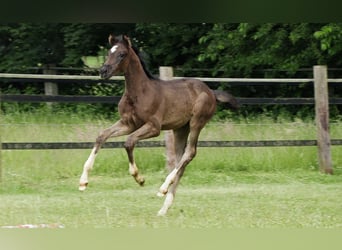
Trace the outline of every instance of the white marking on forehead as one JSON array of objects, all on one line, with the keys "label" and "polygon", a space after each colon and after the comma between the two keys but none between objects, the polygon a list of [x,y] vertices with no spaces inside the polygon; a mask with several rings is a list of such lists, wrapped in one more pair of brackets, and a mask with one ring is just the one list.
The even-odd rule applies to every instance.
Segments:
[{"label": "white marking on forehead", "polygon": [[114,45],[111,49],[111,51],[110,49],[111,53],[114,53],[118,47],[118,45]]}]

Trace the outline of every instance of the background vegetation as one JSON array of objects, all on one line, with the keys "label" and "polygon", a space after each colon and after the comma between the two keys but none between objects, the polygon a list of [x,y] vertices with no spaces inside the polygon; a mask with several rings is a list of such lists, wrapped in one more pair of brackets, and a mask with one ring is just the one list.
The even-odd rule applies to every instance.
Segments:
[{"label": "background vegetation", "polygon": [[[259,24],[249,23],[195,23],[183,24],[161,23],[99,24],[86,23],[62,24],[47,23],[43,24],[35,23],[14,23],[0,26],[0,72],[23,73],[41,73],[45,68],[58,67],[58,74],[97,74],[96,70],[88,68],[94,65],[89,58],[96,59],[97,65],[102,63],[106,54],[108,33],[121,34],[127,34],[132,38],[134,45],[138,47],[148,63],[150,69],[154,74],[158,74],[158,67],[164,65],[174,67],[176,76],[256,77],[312,77],[312,65],[323,64],[328,65],[330,78],[338,78],[342,76],[342,23],[263,23]],[[214,88],[229,89],[235,96],[248,97],[313,97],[312,87],[307,84],[303,84],[298,87],[284,85],[278,86],[233,86],[217,84]],[[59,84],[59,94],[121,95],[123,84],[85,84]],[[284,112],[288,115],[302,116],[308,113],[312,115],[312,108],[293,106],[281,107],[277,106],[265,107],[243,107],[242,114],[246,116],[267,112],[277,115]],[[15,82],[8,83],[4,82],[0,84],[2,93],[43,93],[43,84]],[[98,105],[94,108],[108,114],[113,110],[107,105]],[[337,117],[341,110],[341,106],[331,107],[332,117]],[[330,88],[330,96],[341,97],[341,91]],[[8,106],[3,106],[3,111],[7,110]]]},{"label": "background vegetation", "polygon": [[[186,24],[154,23],[119,24],[59,24],[17,23],[0,26],[0,55],[2,59],[0,63],[0,71],[5,72],[27,71],[33,67],[54,64],[58,66],[82,66],[81,56],[97,55],[101,50],[107,46],[107,37],[109,33],[119,34],[123,33],[127,34],[134,40],[135,44],[149,55],[151,68],[155,69],[161,65],[170,65],[181,68],[187,74],[193,70],[202,71],[207,75],[239,77],[251,77],[257,75],[295,75],[299,69],[308,68],[316,64],[325,64],[333,68],[342,66],[342,46],[340,42],[342,35],[342,23],[294,23],[290,24],[282,23],[271,23],[257,24],[245,23],[223,24],[204,23]],[[263,71],[270,68],[274,71]]]}]

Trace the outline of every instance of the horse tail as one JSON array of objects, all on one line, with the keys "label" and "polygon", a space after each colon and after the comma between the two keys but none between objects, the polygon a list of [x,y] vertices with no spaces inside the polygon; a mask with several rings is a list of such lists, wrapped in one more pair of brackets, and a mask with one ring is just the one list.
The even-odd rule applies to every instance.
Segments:
[{"label": "horse tail", "polygon": [[238,100],[232,95],[226,91],[218,90],[212,90],[214,94],[217,101],[221,103],[225,104],[226,108],[232,109],[233,110],[237,110],[240,106]]}]

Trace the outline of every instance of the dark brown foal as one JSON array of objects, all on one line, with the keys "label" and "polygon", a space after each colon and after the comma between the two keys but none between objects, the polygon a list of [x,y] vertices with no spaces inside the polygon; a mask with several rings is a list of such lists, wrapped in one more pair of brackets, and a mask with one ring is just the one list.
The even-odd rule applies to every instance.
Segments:
[{"label": "dark brown foal", "polygon": [[[128,37],[124,36],[115,37],[110,34],[109,41],[111,48],[108,53],[108,58],[100,70],[101,77],[107,79],[118,73],[123,73],[125,77],[125,91],[118,106],[121,119],[113,125],[101,132],[89,157],[85,164],[80,180],[79,190],[85,190],[88,183],[88,172],[92,168],[98,152],[102,144],[109,138],[124,135],[129,135],[124,145],[127,152],[129,163],[129,172],[140,185],[144,185],[144,178],[140,176],[135,162],[133,153],[136,143],[140,140],[158,136],[161,130],[172,130],[176,159],[175,166],[159,189],[158,196],[166,195],[165,202],[158,214],[165,215],[173,201],[178,183],[188,163],[195,157],[198,138],[201,130],[214,114],[216,107],[216,98],[217,94],[201,81],[194,79],[188,79],[165,81],[152,77],[146,70],[135,50],[134,50]],[[227,95],[233,105],[237,101],[231,96]]]}]

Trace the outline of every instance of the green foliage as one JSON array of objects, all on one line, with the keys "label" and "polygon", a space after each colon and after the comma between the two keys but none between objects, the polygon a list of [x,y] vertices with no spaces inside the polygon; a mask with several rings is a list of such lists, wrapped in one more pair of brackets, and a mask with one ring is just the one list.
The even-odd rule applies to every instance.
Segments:
[{"label": "green foliage", "polygon": [[195,74],[197,75],[201,73],[193,70],[197,68],[209,68],[197,60],[198,55],[201,50],[201,46],[197,41],[210,30],[213,24],[200,24],[202,23],[184,24],[158,23],[137,23],[135,30],[135,37],[141,49],[149,55],[149,62],[150,68],[154,70],[154,73],[158,73],[157,71],[159,66],[173,66],[178,74],[183,75]]},{"label": "green foliage", "polygon": [[[180,24],[168,23],[105,24],[84,23],[62,24],[49,23],[45,24],[35,23],[18,23],[0,25],[0,72],[23,73],[41,73],[41,69],[51,66],[80,67],[84,66],[83,58],[87,56],[104,56],[107,46],[107,37],[109,33],[118,34],[122,33],[127,34],[132,38],[133,44],[139,48],[144,56],[152,73],[158,74],[158,66],[174,66],[176,76],[256,77],[289,77],[312,78],[312,66],[318,64],[326,64],[330,68],[342,68],[342,23],[197,23]],[[268,86],[230,86],[226,84],[217,84],[212,87],[228,90],[236,96],[243,97],[313,97],[312,87],[307,84],[303,84],[298,87],[284,84]],[[75,83],[71,84],[59,84],[59,94],[106,95],[120,95],[123,90],[123,84],[102,84]],[[285,106],[272,106],[242,107],[238,114],[248,116],[263,113],[273,113],[276,118],[280,114],[287,113],[292,116],[301,115],[311,116],[313,112],[312,107]],[[2,93],[26,93],[43,94],[43,87],[41,83],[2,82],[1,87]],[[6,110],[21,108],[25,110],[31,109],[29,104],[5,104],[2,108]],[[96,105],[95,109],[108,115],[112,114],[113,107],[106,105]],[[329,78],[341,78],[341,70],[329,71]],[[341,106],[333,107],[332,119],[340,114]],[[341,92],[331,88],[331,97],[341,97]],[[230,117],[230,113],[226,112],[219,108],[220,116],[224,119]],[[70,74],[61,69],[58,74]],[[98,74],[87,71],[80,74]],[[59,106],[72,109],[71,105]],[[33,68],[39,66],[38,70]]]},{"label": "green foliage", "polygon": [[40,66],[41,65],[56,64],[65,58],[65,52],[63,44],[63,35],[61,28],[65,25],[61,24],[43,24],[19,23],[18,24],[0,25],[0,56],[3,60],[0,60],[0,70],[3,72],[25,72],[28,67]]},{"label": "green foliage", "polygon": [[52,64],[56,66],[70,66],[72,67],[83,66],[81,56],[96,55],[101,47],[106,47],[108,34],[115,31],[121,33],[127,33],[134,28],[134,24],[88,24],[48,23],[44,24],[34,23],[15,23],[17,24],[0,25],[0,56],[2,59],[0,62],[0,72],[29,72],[30,68],[39,66],[43,67]]},{"label": "green foliage", "polygon": [[341,61],[342,47],[341,41],[342,37],[342,24],[340,23],[330,23],[320,27],[322,28],[314,33],[314,37],[319,41],[321,50],[325,57],[325,59],[323,59],[321,63],[328,63],[328,61],[334,61],[336,60],[340,65]]},{"label": "green foliage", "polygon": [[[242,23],[240,24],[214,24],[212,30],[202,37],[199,41],[206,49],[202,51],[198,58],[201,61],[214,63],[213,75],[228,75],[232,77],[250,77],[255,76],[255,71],[259,69],[264,69],[268,68],[287,71],[288,76],[294,75],[299,68],[308,67],[317,64],[327,63],[332,66],[341,66],[341,62],[335,55],[341,55],[341,46],[339,42],[342,30],[340,24],[311,24],[307,23],[289,24],[282,24],[272,23],[258,24]],[[273,76],[282,77],[275,70]],[[328,53],[325,51],[329,49]]]},{"label": "green foliage", "polygon": [[[70,24],[64,23],[58,24],[46,23],[48,24],[30,23],[19,23],[0,26],[0,62],[0,72],[21,73],[42,73],[36,67],[43,69],[50,66],[78,67],[83,66],[82,56],[99,55],[107,45],[107,40],[108,34],[112,32],[127,33],[134,28],[135,24]],[[123,88],[123,83],[113,84],[103,84],[75,83],[73,84],[59,84],[59,94],[66,95],[121,95]],[[43,83],[27,82],[5,82],[1,82],[1,92],[7,94],[44,94]],[[110,117],[115,109],[112,105],[103,105],[99,104],[93,105],[80,105],[60,104],[53,107],[57,112],[62,109],[73,110],[81,113],[86,112],[89,114],[101,113]],[[3,103],[1,109],[5,112],[22,112],[34,110],[40,107],[44,107],[44,104],[10,103]]]},{"label": "green foliage", "polygon": [[17,24],[0,25],[0,54],[2,58],[0,65],[0,71],[16,71],[35,66],[52,64],[73,67],[82,65],[81,56],[97,55],[99,51],[107,46],[107,37],[109,33],[118,34],[122,33],[130,35],[136,45],[150,55],[151,65],[156,68],[161,65],[171,65],[175,67],[180,67],[185,71],[196,68],[204,68],[212,70],[212,75],[222,75],[244,77],[253,76],[258,69],[270,68],[289,71],[288,75],[293,75],[300,67],[310,67],[315,64],[326,63],[334,67],[341,66],[341,56],[342,46],[340,41],[342,34],[342,23],[327,23],[323,24],[301,23],[286,24],[272,23],[255,24],[251,23],[240,23],[226,24],[222,23],[208,24],[195,23],[191,24],[153,23],[121,24],[78,24],[53,24],[17,23]]},{"label": "green foliage", "polygon": [[[211,31],[209,31],[199,39],[202,49],[201,53],[198,57],[198,60],[212,65],[212,76],[239,77],[300,77],[304,78],[308,77],[312,77],[312,70],[307,72],[298,70],[301,68],[307,68],[312,69],[312,65],[323,64],[327,64],[331,67],[342,67],[341,59],[342,55],[341,45],[340,41],[342,29],[340,24],[312,24],[308,23],[286,24],[269,23],[259,24],[241,23],[239,24],[214,24]],[[313,97],[312,87],[307,84],[303,84],[298,87],[294,87],[289,85],[257,86],[227,88],[237,96],[246,97]],[[282,113],[286,110],[291,115],[307,115],[312,116],[313,112],[313,108],[293,106],[261,106],[257,107],[247,107],[242,110],[246,115],[257,114],[261,112],[272,112],[276,116]],[[337,91],[330,93],[338,97]],[[220,88],[227,89],[226,84]],[[341,77],[340,73],[335,77]]]}]

